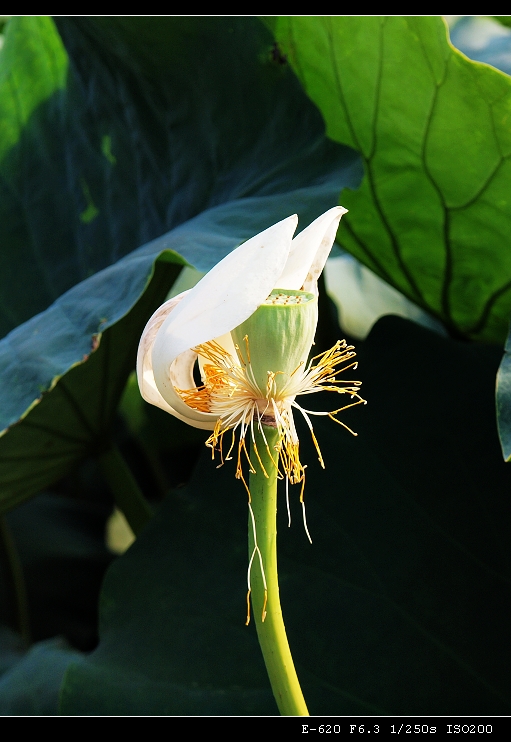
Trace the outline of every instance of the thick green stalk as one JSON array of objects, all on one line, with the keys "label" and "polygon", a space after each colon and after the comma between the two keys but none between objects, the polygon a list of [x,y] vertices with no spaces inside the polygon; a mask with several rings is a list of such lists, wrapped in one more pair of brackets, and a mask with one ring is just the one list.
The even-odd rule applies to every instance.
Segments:
[{"label": "thick green stalk", "polygon": [[142,493],[134,477],[117,447],[113,445],[102,453],[99,458],[105,476],[113,494],[116,505],[123,513],[134,534],[137,535],[152,517],[152,509]]},{"label": "thick green stalk", "polygon": [[[253,558],[250,577],[252,612],[255,619],[258,637],[272,688],[281,715],[309,715],[295,669],[286,634],[279,597],[276,542],[277,486],[276,464],[279,455],[273,450],[279,436],[274,428],[264,426],[264,431],[269,451],[260,432],[255,433],[256,446],[261,464],[252,444],[251,458],[257,472],[250,475],[251,511],[249,515],[249,558]],[[261,560],[263,565],[267,591],[266,597],[263,576],[261,570]],[[261,469],[262,463],[268,476],[267,478]],[[263,610],[266,614],[263,621]]]}]

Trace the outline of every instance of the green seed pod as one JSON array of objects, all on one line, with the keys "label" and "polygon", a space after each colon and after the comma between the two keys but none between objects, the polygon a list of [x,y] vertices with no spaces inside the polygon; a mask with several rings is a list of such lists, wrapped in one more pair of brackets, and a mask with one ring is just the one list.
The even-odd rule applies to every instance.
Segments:
[{"label": "green seed pod", "polygon": [[316,295],[308,292],[277,288],[273,290],[267,300],[243,323],[231,331],[232,338],[246,364],[250,364],[254,377],[263,397],[267,396],[269,375],[273,380],[271,396],[278,396],[287,383],[292,374],[306,363],[314,340],[318,318],[318,307]]}]

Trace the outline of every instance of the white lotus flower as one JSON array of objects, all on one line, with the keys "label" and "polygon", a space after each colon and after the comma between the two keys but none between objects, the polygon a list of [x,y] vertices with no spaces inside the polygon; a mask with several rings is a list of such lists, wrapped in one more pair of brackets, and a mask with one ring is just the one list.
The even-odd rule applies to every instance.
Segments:
[{"label": "white lotus flower", "polygon": [[[219,263],[192,289],[166,302],[153,314],[143,333],[138,350],[137,371],[140,390],[144,399],[193,426],[213,431],[207,443],[213,450],[220,449],[224,433],[232,429],[233,437],[226,460],[234,448],[234,431],[239,431],[237,476],[243,479],[242,460],[246,458],[252,471],[254,463],[250,461],[245,439],[248,431],[253,441],[254,424],[263,432],[265,425],[278,429],[281,465],[288,482],[304,482],[304,468],[298,457],[298,439],[293,418],[293,407],[301,411],[312,433],[310,415],[327,415],[342,425],[335,415],[342,410],[365,401],[358,396],[360,382],[350,381],[343,384],[335,377],[339,372],[355,367],[353,347],[340,341],[331,349],[307,363],[317,324],[317,283],[333,244],[340,218],[347,210],[339,206],[327,211],[293,239],[299,218],[293,215],[274,225],[242,244]],[[354,401],[336,410],[320,413],[303,409],[296,401],[296,396],[325,390],[348,395]],[[197,388],[193,376],[193,366],[198,359],[203,384]],[[316,440],[312,434],[322,466],[323,462]]]}]

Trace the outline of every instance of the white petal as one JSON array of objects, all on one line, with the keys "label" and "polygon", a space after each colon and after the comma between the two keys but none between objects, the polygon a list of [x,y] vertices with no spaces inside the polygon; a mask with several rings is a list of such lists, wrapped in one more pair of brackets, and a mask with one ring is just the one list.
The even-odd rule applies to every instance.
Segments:
[{"label": "white petal", "polygon": [[[164,322],[188,292],[184,292],[166,302],[152,315],[145,328],[140,341],[137,356],[137,376],[141,395],[145,400],[193,426],[204,429],[213,430],[216,421],[216,417],[207,413],[202,413],[189,407],[175,394],[178,403],[172,406],[162,397],[155,383],[152,362],[152,352],[156,335]],[[180,389],[186,389],[195,386],[193,378],[193,366],[197,356],[192,351],[175,360],[176,378]]]},{"label": "white petal", "polygon": [[175,359],[182,353],[202,343],[219,337],[229,332],[248,318],[268,296],[276,285],[276,279],[281,275],[288,257],[293,235],[297,225],[297,216],[293,215],[255,236],[236,249],[219,263],[192,289],[185,296],[163,321],[155,337],[152,352],[152,365],[155,383],[162,397],[173,407],[179,407],[171,378],[171,367]]},{"label": "white petal", "polygon": [[317,294],[317,280],[323,269],[334,242],[340,219],[347,210],[340,205],[329,210],[319,217],[293,239],[288,260],[282,273],[275,286],[277,288],[298,290],[302,289]]}]

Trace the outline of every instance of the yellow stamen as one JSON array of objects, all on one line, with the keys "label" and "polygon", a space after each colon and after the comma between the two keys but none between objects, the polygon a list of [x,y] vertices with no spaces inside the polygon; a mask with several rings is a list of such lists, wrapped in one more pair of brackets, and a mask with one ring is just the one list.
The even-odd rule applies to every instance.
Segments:
[{"label": "yellow stamen", "polygon": [[264,598],[262,610],[262,619],[261,617],[262,622],[264,622],[267,614],[266,613],[266,608],[268,597],[268,591],[265,586],[264,593]]},{"label": "yellow stamen", "polygon": [[247,604],[247,611],[246,624],[244,625],[248,626],[250,622],[250,599],[251,589],[249,588],[247,592],[247,598],[246,596]]},{"label": "yellow stamen", "polygon": [[[299,409],[309,428],[321,467],[325,466],[319,444],[314,433],[310,415],[326,415],[355,435],[357,434],[335,416],[349,408],[366,402],[359,395],[360,381],[344,381],[338,378],[339,374],[355,367],[353,347],[340,340],[330,349],[313,357],[307,366],[302,361],[290,375],[280,370],[268,371],[266,389],[260,389],[255,381],[251,365],[249,338],[245,335],[245,353],[236,345],[237,360],[216,341],[209,341],[193,349],[205,359],[203,367],[204,384],[200,387],[187,390],[177,390],[185,402],[194,409],[215,414],[218,418],[214,429],[205,444],[212,449],[212,457],[218,450],[221,460],[220,466],[231,457],[235,442],[235,433],[239,432],[236,472],[236,477],[242,480],[248,493],[248,486],[242,473],[245,460],[251,472],[255,471],[246,446],[246,436],[249,429],[253,440],[254,423],[262,433],[265,425],[277,428],[279,435],[275,451],[280,455],[275,457],[268,451],[278,471],[279,479],[284,477],[293,484],[304,483],[306,471],[299,458],[299,442],[294,423],[292,408]],[[295,402],[296,396],[316,393],[321,391],[348,394],[354,401],[342,407],[326,412],[317,412],[305,409]],[[232,438],[227,456],[223,457],[223,436],[228,429],[232,430]],[[268,476],[255,445],[254,450],[260,469]],[[277,375],[287,376],[279,391],[275,380]],[[278,297],[279,302],[285,299]]]}]

